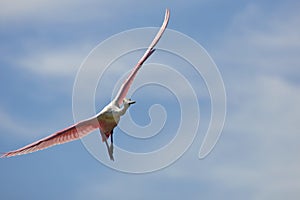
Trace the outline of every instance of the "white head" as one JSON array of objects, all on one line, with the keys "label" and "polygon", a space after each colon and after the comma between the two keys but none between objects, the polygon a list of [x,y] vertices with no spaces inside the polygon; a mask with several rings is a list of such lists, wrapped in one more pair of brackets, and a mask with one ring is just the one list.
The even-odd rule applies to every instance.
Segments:
[{"label": "white head", "polygon": [[123,101],[123,103],[124,107],[128,107],[132,104],[136,103],[136,102],[131,100],[131,99],[124,98]]}]

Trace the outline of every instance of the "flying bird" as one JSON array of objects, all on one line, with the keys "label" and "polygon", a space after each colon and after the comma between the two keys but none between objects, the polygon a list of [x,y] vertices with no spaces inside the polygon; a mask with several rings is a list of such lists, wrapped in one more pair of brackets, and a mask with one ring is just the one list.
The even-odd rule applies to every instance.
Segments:
[{"label": "flying bird", "polygon": [[[114,161],[113,152],[113,130],[118,124],[120,120],[121,116],[123,116],[131,105],[136,102],[128,98],[125,98],[130,87],[138,71],[146,60],[152,55],[155,50],[154,48],[160,39],[166,28],[168,24],[170,13],[168,9],[166,9],[165,16],[162,26],[158,32],[150,45],[142,57],[138,62],[120,88],[115,98],[96,115],[88,119],[79,122],[71,126],[57,132],[47,137],[41,139],[28,145],[13,151],[8,152],[1,155],[2,158],[31,153],[40,150],[45,149],[52,146],[65,143],[79,139],[87,135],[93,131],[99,128],[103,143],[105,142],[110,159]],[[110,146],[107,141],[110,136]]]}]

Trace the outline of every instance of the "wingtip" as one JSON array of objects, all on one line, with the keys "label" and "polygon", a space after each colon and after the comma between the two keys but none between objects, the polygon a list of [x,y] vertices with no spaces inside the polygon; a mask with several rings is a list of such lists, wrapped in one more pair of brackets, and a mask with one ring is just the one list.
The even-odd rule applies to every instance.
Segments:
[{"label": "wingtip", "polygon": [[8,153],[0,153],[1,154],[0,157],[1,158],[5,158],[9,157],[8,154]]},{"label": "wingtip", "polygon": [[165,15],[165,19],[169,19],[170,15],[170,12],[169,8],[166,8]]},{"label": "wingtip", "polygon": [[13,151],[8,151],[10,152],[0,152],[0,159],[5,158],[13,157],[18,155],[22,155],[21,154]]},{"label": "wingtip", "polygon": [[166,13],[169,13],[170,11],[170,9],[168,8],[166,8]]}]

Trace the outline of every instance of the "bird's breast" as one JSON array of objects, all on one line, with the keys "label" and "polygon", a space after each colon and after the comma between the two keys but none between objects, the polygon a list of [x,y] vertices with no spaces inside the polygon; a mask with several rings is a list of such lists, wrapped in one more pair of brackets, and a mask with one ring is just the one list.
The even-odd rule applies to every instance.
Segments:
[{"label": "bird's breast", "polygon": [[100,128],[104,133],[108,133],[108,132],[110,133],[117,125],[119,123],[120,117],[119,117],[115,115],[114,116],[112,112],[108,112],[104,114],[99,118],[98,119],[99,123],[101,128]]}]

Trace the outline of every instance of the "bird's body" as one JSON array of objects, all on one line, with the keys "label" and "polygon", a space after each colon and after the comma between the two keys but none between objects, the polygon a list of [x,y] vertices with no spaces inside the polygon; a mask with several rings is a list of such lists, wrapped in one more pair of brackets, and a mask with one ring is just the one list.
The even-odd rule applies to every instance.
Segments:
[{"label": "bird's body", "polygon": [[[114,160],[113,155],[113,130],[118,124],[122,115],[124,115],[131,104],[135,103],[135,102],[125,98],[126,95],[138,71],[146,60],[148,59],[155,50],[154,47],[157,43],[161,37],[167,26],[169,19],[169,11],[167,8],[164,21],[159,31],[154,39],[143,56],[139,61],[121,87],[118,93],[113,101],[106,106],[95,116],[77,123],[40,140],[37,141],[19,149],[5,153],[0,157],[8,157],[30,153],[50,147],[56,145],[76,140],[85,136],[95,130],[99,128],[102,139],[106,144],[107,149],[111,160]],[[107,140],[110,136],[111,140],[111,144],[109,146]]]},{"label": "bird's body", "polygon": [[[99,114],[97,117],[98,122],[100,127],[99,128],[102,133],[104,133],[107,138],[111,135],[113,130],[117,125],[119,123],[121,115],[120,114],[120,109],[115,106],[109,104],[109,105],[104,108]],[[103,140],[105,139],[103,138],[102,138]]]},{"label": "bird's body", "polygon": [[[102,111],[97,114],[96,117],[98,121],[100,133],[105,135],[107,138],[112,134],[113,130],[118,124],[122,115],[124,115],[131,104],[135,103],[136,102],[127,99],[126,98],[122,108],[120,108],[115,101],[113,101],[105,107],[104,107]],[[105,140],[104,136],[103,138],[102,136],[103,141]]]}]

